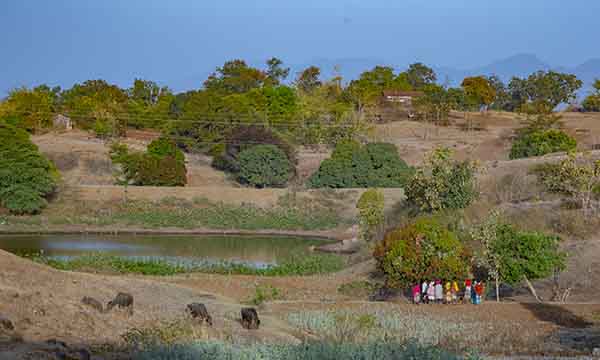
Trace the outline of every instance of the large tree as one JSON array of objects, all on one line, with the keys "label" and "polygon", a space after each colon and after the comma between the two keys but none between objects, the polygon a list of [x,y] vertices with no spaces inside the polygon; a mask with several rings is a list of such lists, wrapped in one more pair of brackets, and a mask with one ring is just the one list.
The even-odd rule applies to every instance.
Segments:
[{"label": "large tree", "polygon": [[410,65],[408,70],[406,72],[408,82],[412,88],[417,90],[421,89],[427,85],[435,83],[437,81],[437,77],[433,69],[421,63],[415,63]]},{"label": "large tree", "polygon": [[61,88],[54,88],[52,89],[45,85],[41,85],[32,89],[22,88],[17,89],[10,92],[6,100],[0,104],[0,117],[23,129],[33,132],[51,126],[53,117],[58,105],[58,94]]},{"label": "large tree", "polygon": [[550,71],[539,71],[532,74],[526,79],[513,78],[509,85],[514,104],[515,110],[527,112],[549,112],[555,109],[558,105],[570,103],[576,99],[576,93],[584,83],[575,76],[575,75]]},{"label": "large tree", "polygon": [[464,79],[461,85],[465,92],[466,98],[469,103],[479,108],[483,108],[487,109],[492,103],[496,97],[496,91],[490,83],[486,77],[482,76],[475,77],[468,77]]},{"label": "large tree", "polygon": [[217,68],[215,73],[211,74],[204,84],[204,87],[208,90],[231,94],[240,93],[244,93],[252,89],[261,87],[269,77],[264,71],[248,66],[244,60],[233,60],[227,62],[221,67]]},{"label": "large tree", "polygon": [[281,65],[283,65],[283,61],[275,57],[273,57],[266,62],[268,68],[266,72],[267,78],[267,83],[270,85],[278,85],[288,77],[291,68],[286,68]]},{"label": "large tree", "polygon": [[298,76],[295,82],[297,88],[304,92],[309,93],[316,89],[322,85],[322,83],[320,79],[321,71],[318,67],[314,66],[310,66],[301,72]]}]

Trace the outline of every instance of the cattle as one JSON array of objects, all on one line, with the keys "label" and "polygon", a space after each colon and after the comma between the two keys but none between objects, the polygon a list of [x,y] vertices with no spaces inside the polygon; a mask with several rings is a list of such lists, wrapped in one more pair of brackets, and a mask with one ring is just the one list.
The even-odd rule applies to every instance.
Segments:
[{"label": "cattle", "polygon": [[85,296],[87,297],[83,297],[81,301],[83,304],[88,306],[96,310],[101,313],[105,312],[104,311],[103,306],[101,302],[93,298],[89,297]]},{"label": "cattle", "polygon": [[111,311],[116,305],[120,309],[126,309],[131,316],[133,314],[133,310],[134,300],[132,295],[125,293],[119,293],[113,300],[109,301],[106,308],[106,312]]},{"label": "cattle", "polygon": [[251,330],[255,330],[259,328],[260,322],[257,311],[253,308],[243,308],[242,310],[241,308],[241,313],[242,321],[241,319],[242,326],[246,329]]},{"label": "cattle", "polygon": [[187,311],[192,317],[193,318],[208,323],[211,327],[213,324],[212,318],[210,315],[205,305],[201,303],[192,303],[187,305]]},{"label": "cattle", "polygon": [[11,320],[1,315],[0,316],[0,330],[4,329],[2,330],[12,331],[15,329],[13,324]]}]

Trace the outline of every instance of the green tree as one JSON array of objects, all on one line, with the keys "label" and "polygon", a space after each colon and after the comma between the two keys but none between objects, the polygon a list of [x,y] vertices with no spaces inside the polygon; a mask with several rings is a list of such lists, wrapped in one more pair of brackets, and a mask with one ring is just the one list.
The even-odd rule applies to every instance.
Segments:
[{"label": "green tree", "polygon": [[52,122],[58,107],[58,94],[61,88],[54,88],[52,89],[45,85],[41,85],[32,89],[22,88],[11,91],[6,99],[0,103],[0,118],[10,121],[14,125],[31,132],[39,131],[48,128],[52,126]]},{"label": "green tree", "polygon": [[539,181],[547,191],[564,194],[571,197],[583,210],[586,216],[590,215],[590,211],[593,207],[593,203],[594,191],[600,183],[600,160],[595,160],[588,154],[581,155],[571,152],[568,156],[557,164],[545,164],[542,168],[537,170]]},{"label": "green tree", "polygon": [[386,284],[392,288],[409,286],[419,283],[424,279],[464,279],[469,275],[471,257],[469,251],[460,241],[456,234],[450,231],[434,217],[422,217],[403,227],[388,232],[382,241],[375,246],[374,255],[378,268],[385,274]]},{"label": "green tree", "polygon": [[295,82],[296,87],[300,90],[306,93],[310,93],[316,89],[321,87],[322,83],[320,80],[321,71],[318,67],[314,66],[310,66],[302,71],[298,76]]},{"label": "green tree", "polygon": [[560,238],[557,236],[544,234],[537,232],[526,232],[517,230],[514,226],[506,224],[500,224],[496,231],[496,239],[493,244],[491,251],[497,255],[499,259],[500,278],[504,281],[512,285],[517,284],[523,281],[527,284],[532,294],[538,301],[540,300],[531,281],[548,277],[557,271],[564,269],[566,254],[560,251]]},{"label": "green tree", "polygon": [[366,188],[370,187],[389,188],[404,186],[414,171],[399,157],[395,145],[383,143],[371,143],[364,146],[355,141],[342,141],[337,144],[331,158],[324,160],[317,171],[310,178],[308,184],[314,188],[328,187],[333,188]]},{"label": "green tree", "polygon": [[32,143],[27,132],[14,126],[0,121],[0,205],[17,215],[39,213],[47,204],[47,197],[55,191],[59,178],[59,174],[54,165],[40,153],[36,145]]},{"label": "green tree", "polygon": [[359,218],[360,234],[362,239],[367,241],[376,237],[384,224],[385,220],[385,211],[384,213],[385,201],[384,196],[382,191],[377,189],[369,189],[362,194],[357,203],[356,206],[359,212]]},{"label": "green tree", "polygon": [[591,112],[600,112],[600,79],[597,79],[593,85],[594,91],[589,96],[585,98],[582,104],[584,111]]},{"label": "green tree", "polygon": [[118,172],[116,173],[117,183],[123,185],[146,186],[184,186],[187,182],[187,172],[185,164],[185,157],[174,141],[166,137],[162,137],[150,143],[145,153],[137,152],[130,152],[126,145],[116,143],[112,145],[110,153],[112,163],[119,166]]},{"label": "green tree", "polygon": [[490,107],[491,109],[499,111],[513,111],[512,104],[512,100],[511,95],[507,86],[497,75],[493,75],[488,77],[488,81],[496,93],[496,97]]},{"label": "green tree", "polygon": [[559,105],[576,100],[576,92],[584,83],[574,75],[556,72],[554,71],[540,71],[530,75],[527,79],[514,78],[509,85],[509,87],[513,100],[513,105],[514,109],[520,111],[524,105],[532,106],[535,108],[546,108],[548,113],[553,110]]},{"label": "green tree", "polygon": [[438,148],[429,155],[424,165],[416,171],[415,175],[410,179],[406,187],[407,205],[424,212],[433,212],[446,209],[461,209],[467,207],[477,198],[478,194],[475,175],[476,167],[474,163],[468,161],[460,162],[451,160],[452,152],[446,148]]},{"label": "green tree", "polygon": [[291,170],[291,164],[285,153],[278,147],[274,145],[256,145],[242,151],[239,155],[238,161],[239,165],[239,171],[237,175],[240,182],[246,184],[261,188],[268,187],[281,187],[286,185],[293,173]]},{"label": "green tree", "polygon": [[204,84],[205,89],[228,94],[238,94],[248,92],[249,90],[262,87],[267,79],[268,75],[264,72],[258,69],[248,66],[244,60],[233,60],[227,62],[221,67],[217,68],[216,72],[210,75]]},{"label": "green tree", "polygon": [[500,284],[501,264],[501,257],[496,251],[496,243],[498,240],[498,228],[500,224],[500,211],[493,210],[483,222],[475,226],[471,230],[471,238],[480,245],[478,252],[475,257],[476,264],[481,268],[485,269],[491,279],[495,281],[496,296],[496,300],[500,302],[500,293],[499,288]]},{"label": "green tree", "polygon": [[479,108],[484,107],[486,110],[494,101],[496,97],[496,90],[484,76],[478,76],[476,77],[468,77],[464,79],[461,85],[465,92],[466,98],[469,103],[474,105]]},{"label": "green tree", "polygon": [[283,63],[280,59],[274,57],[269,59],[266,63],[268,68],[266,72],[267,78],[267,83],[274,86],[279,85],[288,77],[291,68],[286,68],[282,67]]},{"label": "green tree", "polygon": [[408,82],[414,90],[421,90],[427,85],[433,84],[437,81],[437,77],[434,70],[421,63],[415,63],[410,65],[408,70],[406,72],[406,77]]},{"label": "green tree", "polygon": [[456,94],[455,91],[452,95],[447,90],[440,86],[435,84],[424,85],[422,89],[424,95],[419,97],[413,101],[414,106],[418,117],[426,121],[433,121],[442,124],[447,123],[451,109],[457,105],[454,103]]},{"label": "green tree", "polygon": [[513,142],[509,156],[511,159],[515,159],[540,156],[557,152],[568,152],[576,149],[577,143],[575,139],[562,131],[555,129],[549,129],[547,130],[537,130],[522,132]]}]

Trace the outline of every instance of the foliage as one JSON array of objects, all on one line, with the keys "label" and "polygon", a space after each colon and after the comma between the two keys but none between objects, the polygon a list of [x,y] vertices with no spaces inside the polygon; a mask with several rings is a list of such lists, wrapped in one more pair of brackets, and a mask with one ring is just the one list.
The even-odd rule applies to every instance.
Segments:
[{"label": "foliage", "polygon": [[406,73],[407,79],[408,82],[413,89],[418,90],[423,89],[425,86],[434,84],[437,79],[436,73],[432,69],[421,63],[416,63],[410,65]]},{"label": "foliage", "polygon": [[310,93],[321,86],[322,84],[319,78],[321,74],[321,70],[315,66],[310,66],[302,71],[298,76],[295,82],[296,87],[301,91],[306,93]]},{"label": "foliage", "polygon": [[331,273],[342,270],[345,264],[342,258],[336,255],[310,255],[302,254],[294,255],[278,264],[260,268],[253,267],[245,264],[229,262],[211,263],[202,261],[194,262],[178,262],[160,258],[133,258],[99,254],[91,254],[67,258],[52,258],[39,254],[25,254],[23,255],[35,261],[60,270],[69,271],[88,271],[104,273],[135,274],[153,276],[169,276],[187,273],[206,273],[232,275],[248,275],[274,277],[281,276],[306,276]]},{"label": "foliage", "polygon": [[276,86],[280,84],[284,80],[289,76],[290,68],[282,68],[283,62],[279,59],[274,57],[269,59],[266,63],[268,68],[266,72],[267,77],[266,81],[268,85]]},{"label": "foliage", "polygon": [[494,280],[496,284],[496,297],[499,302],[499,290],[501,259],[500,254],[496,252],[496,243],[498,240],[498,235],[497,233],[500,222],[500,211],[493,210],[485,220],[480,224],[473,227],[470,232],[471,238],[474,241],[480,246],[479,250],[475,257],[475,261],[478,267],[482,269],[485,269],[490,278]]},{"label": "foliage", "polygon": [[374,254],[378,267],[385,275],[387,285],[391,287],[405,287],[419,283],[424,279],[462,279],[468,275],[470,268],[470,255],[466,249],[455,234],[442,225],[436,217],[422,217],[403,227],[388,232],[382,241],[375,246]]},{"label": "foliage", "polygon": [[227,360],[231,359],[248,360],[302,360],[306,359],[321,360],[353,359],[378,360],[407,360],[411,359],[434,360],[459,360],[464,358],[430,346],[421,346],[414,343],[401,344],[392,342],[382,341],[378,342],[354,344],[350,343],[310,342],[296,345],[284,344],[260,344],[248,346],[242,346],[219,342],[203,342],[165,347],[160,346],[135,352],[133,360],[192,360],[199,359],[208,360]]},{"label": "foliage", "polygon": [[221,93],[230,94],[236,94],[244,93],[256,88],[260,88],[267,78],[267,74],[261,70],[253,68],[247,65],[245,61],[241,60],[234,60],[226,62],[222,67],[217,68],[215,73],[211,74],[204,84],[204,87],[209,90],[213,90]]},{"label": "foliage", "polygon": [[509,89],[511,90],[513,101],[513,108],[518,111],[524,105],[529,103],[538,104],[543,104],[552,110],[561,104],[570,102],[575,100],[577,91],[584,83],[574,75],[561,73],[553,71],[539,71],[530,75],[527,79],[513,78],[509,84]]},{"label": "foliage", "polygon": [[579,156],[574,153],[570,153],[568,157],[556,164],[547,163],[540,166],[535,169],[540,183],[544,186],[547,191],[551,192],[564,194],[570,196],[585,211],[592,209],[594,193],[600,183],[600,160],[594,160],[588,155]]},{"label": "foliage", "polygon": [[511,225],[505,224],[500,224],[496,231],[496,241],[494,242],[492,251],[499,256],[500,270],[500,277],[510,284],[515,284],[525,280],[533,280],[546,278],[551,275],[556,271],[564,268],[566,255],[559,248],[560,238],[557,236],[534,232],[529,232],[519,231]]},{"label": "foliage", "polygon": [[381,98],[384,90],[411,90],[411,85],[404,78],[402,74],[395,76],[393,68],[385,66],[377,66],[370,71],[363,72],[357,80],[352,80],[345,90],[345,96],[351,99],[360,113],[364,112],[367,108],[375,106]]},{"label": "foliage", "polygon": [[258,285],[255,289],[255,293],[249,301],[250,304],[256,306],[260,306],[267,302],[277,300],[281,298],[281,293],[279,289],[275,287],[271,286],[262,286]]},{"label": "foliage", "polygon": [[454,91],[450,92],[438,85],[434,84],[427,84],[422,89],[424,95],[417,98],[413,103],[418,117],[426,121],[434,121],[443,123],[447,123],[451,108],[452,109],[458,106],[456,102],[460,98],[457,98],[458,93]]},{"label": "foliage", "polygon": [[469,161],[459,162],[451,160],[452,152],[446,148],[438,148],[429,155],[423,167],[419,168],[415,174],[409,181],[406,187],[407,204],[423,212],[432,212],[447,209],[463,209],[472,203],[478,195],[475,176],[476,168],[475,164]]},{"label": "foliage", "polygon": [[0,122],[0,204],[14,214],[20,215],[39,213],[46,205],[46,198],[55,191],[59,175],[54,165],[40,153],[37,146],[32,143],[28,133],[11,125]]},{"label": "foliage", "polygon": [[397,149],[393,144],[381,143],[370,143],[365,146],[353,141],[344,141],[337,145],[331,157],[323,161],[318,171],[312,175],[309,181],[309,185],[314,188],[324,187],[337,188],[354,188],[377,187],[385,188],[394,187],[403,187],[413,171],[398,155]]},{"label": "foliage", "polygon": [[280,187],[286,185],[292,174],[291,165],[286,155],[281,149],[274,145],[257,145],[241,152],[238,159],[239,169],[238,178],[240,182],[261,188],[266,187]]},{"label": "foliage", "polygon": [[547,130],[535,130],[531,132],[522,132],[514,141],[509,155],[510,159],[515,159],[540,156],[556,152],[566,152],[574,150],[577,146],[577,143],[575,139],[564,132],[556,129],[549,129]]},{"label": "foliage", "polygon": [[362,240],[369,240],[373,238],[384,223],[385,219],[384,207],[385,203],[383,194],[380,190],[374,189],[369,189],[362,194],[358,201],[356,206],[359,212],[359,221]]},{"label": "foliage", "polygon": [[52,126],[53,117],[58,105],[60,88],[54,88],[52,89],[45,85],[40,85],[30,90],[26,88],[21,88],[10,91],[8,97],[2,102],[0,102],[0,119],[11,119],[11,124],[28,131],[33,132],[40,131]]},{"label": "foliage", "polygon": [[147,152],[143,153],[135,152],[130,152],[126,145],[116,143],[111,146],[110,154],[113,164],[119,165],[119,171],[117,174],[117,183],[126,185],[145,186],[184,186],[187,181],[187,173],[184,154],[177,147],[174,141],[164,137],[162,137],[149,144]]},{"label": "foliage", "polygon": [[480,107],[485,106],[486,107],[493,103],[496,97],[496,91],[488,79],[483,76],[479,76],[477,77],[468,77],[464,79],[461,85],[465,92],[468,102],[475,105]]},{"label": "foliage", "polygon": [[583,110],[589,112],[600,112],[600,79],[598,79],[593,83],[594,91],[592,94],[585,98],[582,104]]}]

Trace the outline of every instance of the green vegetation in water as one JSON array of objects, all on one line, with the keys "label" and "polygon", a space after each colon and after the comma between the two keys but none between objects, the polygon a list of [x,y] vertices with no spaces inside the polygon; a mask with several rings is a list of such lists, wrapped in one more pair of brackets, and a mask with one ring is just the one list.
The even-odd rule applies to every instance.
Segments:
[{"label": "green vegetation in water", "polygon": [[247,230],[291,230],[312,231],[332,229],[349,222],[339,214],[338,209],[321,199],[314,200],[300,199],[293,202],[284,199],[276,206],[263,208],[250,204],[236,205],[211,202],[205,199],[195,199],[191,201],[174,198],[167,198],[159,202],[141,201],[131,201],[116,203],[72,204],[62,203],[55,206],[43,216],[31,216],[27,217],[5,216],[1,225],[8,227],[19,228],[54,226],[82,225],[102,227],[109,226],[135,226],[150,229],[170,228],[189,229]]},{"label": "green vegetation in water", "polygon": [[201,262],[174,262],[155,258],[145,259],[140,259],[98,254],[93,254],[67,258],[52,258],[39,254],[19,254],[22,256],[57,269],[67,271],[88,271],[127,274],[134,274],[158,276],[168,276],[187,273],[208,273],[234,275],[251,275],[272,277],[277,276],[304,276],[329,273],[340,271],[345,265],[344,259],[338,256],[329,254],[295,255],[276,265],[260,268],[256,268],[249,265],[230,262],[213,263]]},{"label": "green vegetation in water", "polygon": [[248,346],[238,346],[220,342],[199,342],[192,344],[156,347],[134,353],[133,360],[175,359],[180,360],[204,359],[209,360],[233,359],[246,360],[302,360],[306,359],[321,360],[355,359],[376,360],[399,360],[406,359],[439,360],[478,359],[472,356],[464,357],[447,352],[439,348],[430,346],[423,346],[412,343],[403,344],[388,342],[357,344],[345,343],[311,342],[297,345],[283,344],[260,344]]}]

